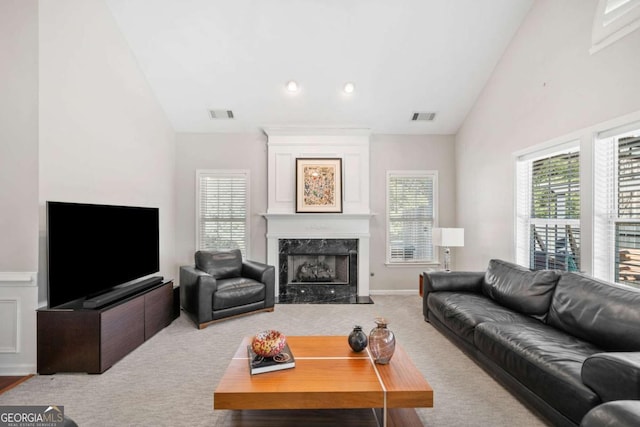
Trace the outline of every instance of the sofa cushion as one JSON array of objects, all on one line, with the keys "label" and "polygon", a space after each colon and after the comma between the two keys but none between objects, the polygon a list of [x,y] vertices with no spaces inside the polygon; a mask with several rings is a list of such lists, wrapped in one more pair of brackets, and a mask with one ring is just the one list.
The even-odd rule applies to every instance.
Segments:
[{"label": "sofa cushion", "polygon": [[575,336],[591,342],[607,351],[640,351],[640,290],[601,281],[578,273],[564,272],[560,277],[553,298],[549,312],[548,323],[553,326]]},{"label": "sofa cushion", "polygon": [[213,296],[212,307],[214,311],[227,308],[236,307],[265,300],[265,284],[246,278],[231,278],[227,279],[218,280],[217,292]]},{"label": "sofa cushion", "polygon": [[197,251],[195,255],[195,264],[198,269],[206,272],[217,279],[221,279],[241,276],[242,266],[242,256],[240,250],[236,249],[231,251]]},{"label": "sofa cushion", "polygon": [[427,304],[430,311],[442,323],[462,338],[473,344],[474,329],[478,324],[488,321],[516,322],[537,321],[506,308],[480,294],[460,292],[437,292],[429,294]]},{"label": "sofa cushion", "polygon": [[553,293],[558,279],[558,273],[552,270],[532,271],[516,264],[494,259],[490,261],[482,287],[483,293],[500,304],[504,306],[539,319],[544,320],[548,311]]},{"label": "sofa cushion", "polygon": [[525,323],[507,323],[485,322],[475,328],[474,343],[482,353],[541,398],[551,403],[564,415],[578,424],[583,416],[594,406],[600,403],[599,397],[589,388],[583,384],[581,377],[581,367],[587,357],[601,351],[596,346],[568,335],[538,321],[532,321]]}]

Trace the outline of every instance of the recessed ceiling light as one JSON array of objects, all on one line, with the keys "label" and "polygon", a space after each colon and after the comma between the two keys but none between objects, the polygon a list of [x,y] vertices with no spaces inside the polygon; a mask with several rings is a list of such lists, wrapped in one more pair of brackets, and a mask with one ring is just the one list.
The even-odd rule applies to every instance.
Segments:
[{"label": "recessed ceiling light", "polygon": [[345,83],[345,84],[343,89],[345,93],[350,94],[354,92],[355,88],[355,87],[354,83],[350,82]]},{"label": "recessed ceiling light", "polygon": [[299,89],[299,87],[296,81],[295,81],[292,80],[287,83],[286,87],[289,92],[297,92]]}]

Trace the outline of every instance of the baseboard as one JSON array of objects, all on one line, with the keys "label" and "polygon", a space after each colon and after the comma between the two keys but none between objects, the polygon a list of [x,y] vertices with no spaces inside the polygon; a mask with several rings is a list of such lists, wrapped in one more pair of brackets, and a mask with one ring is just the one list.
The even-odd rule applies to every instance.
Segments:
[{"label": "baseboard", "polygon": [[34,364],[5,364],[3,363],[0,367],[0,376],[23,376],[30,375],[37,372],[37,366]]},{"label": "baseboard", "polygon": [[371,290],[370,288],[370,295],[395,295],[412,296],[414,295],[418,297],[419,293],[418,289],[414,289],[394,290],[391,289],[387,290]]}]

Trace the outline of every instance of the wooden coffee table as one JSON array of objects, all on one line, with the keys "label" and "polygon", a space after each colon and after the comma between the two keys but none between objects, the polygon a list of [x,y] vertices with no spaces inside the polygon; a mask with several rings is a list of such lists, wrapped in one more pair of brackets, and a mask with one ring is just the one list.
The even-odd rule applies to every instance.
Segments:
[{"label": "wooden coffee table", "polygon": [[[250,376],[246,348],[250,343],[250,336],[243,339],[214,393],[214,409],[239,410],[280,410],[271,412],[275,414],[288,410],[306,410],[375,408],[377,424],[384,426],[399,425],[422,425],[413,407],[433,407],[433,390],[401,346],[397,344],[395,354],[388,365],[374,364],[367,350],[357,354],[349,348],[346,336],[289,336],[287,340],[296,361],[296,368]],[[249,419],[250,415],[246,414],[238,419]],[[287,411],[285,418],[295,415]],[[253,416],[260,418],[263,414]]]}]

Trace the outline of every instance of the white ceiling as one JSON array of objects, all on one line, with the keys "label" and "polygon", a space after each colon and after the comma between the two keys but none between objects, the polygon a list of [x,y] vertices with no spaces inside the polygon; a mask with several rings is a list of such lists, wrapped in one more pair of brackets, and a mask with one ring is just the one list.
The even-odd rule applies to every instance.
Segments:
[{"label": "white ceiling", "polygon": [[[375,133],[424,134],[451,134],[456,133],[534,0],[156,0],[106,0],[115,18],[164,110],[177,132],[253,132],[265,127],[291,126],[368,128]],[[209,109],[233,110],[234,120],[211,120]],[[434,122],[411,122],[413,112],[437,112]],[[285,84],[292,79],[299,83],[301,89],[295,95],[286,91]],[[342,92],[343,84],[349,81],[355,83],[355,92],[349,96]]]}]

